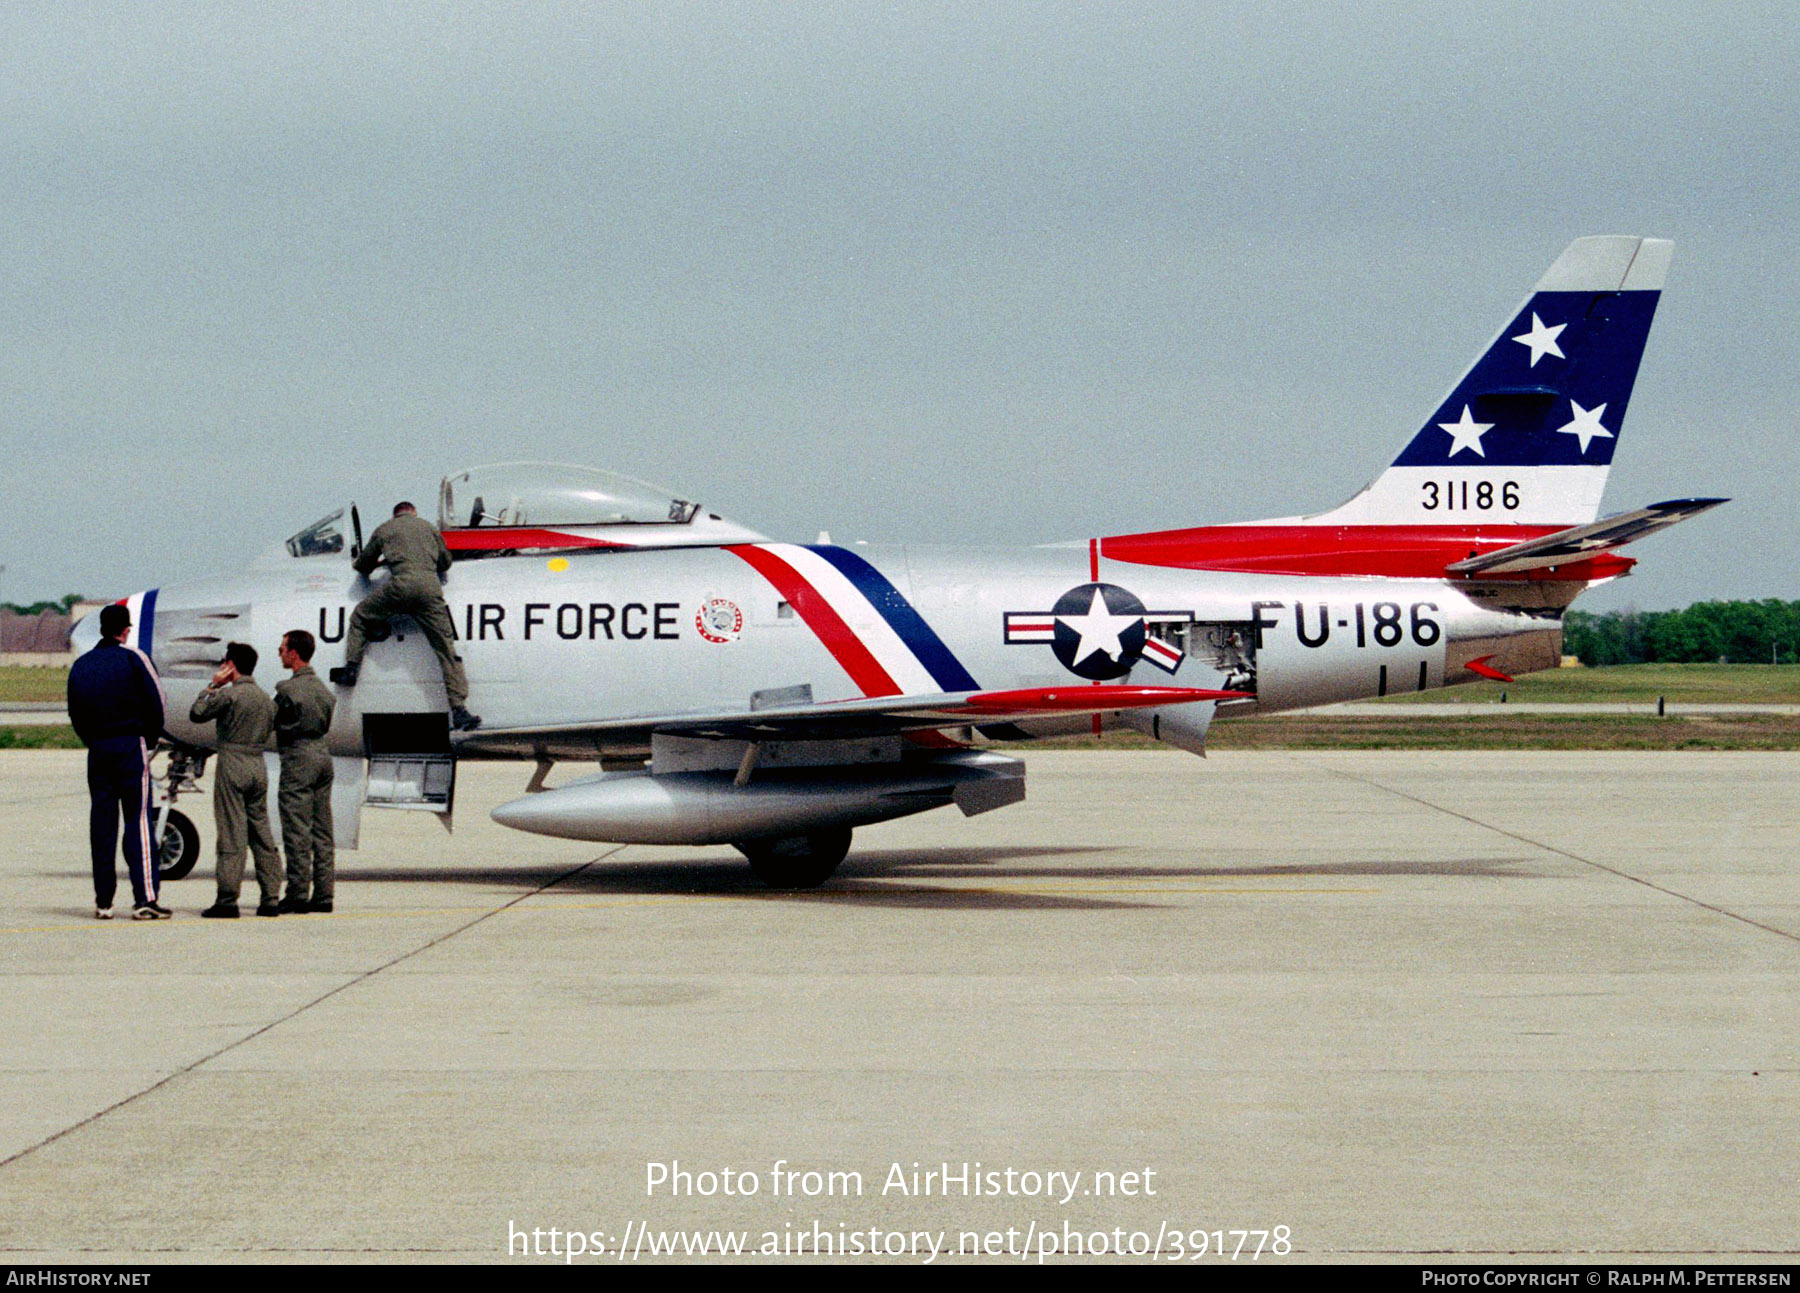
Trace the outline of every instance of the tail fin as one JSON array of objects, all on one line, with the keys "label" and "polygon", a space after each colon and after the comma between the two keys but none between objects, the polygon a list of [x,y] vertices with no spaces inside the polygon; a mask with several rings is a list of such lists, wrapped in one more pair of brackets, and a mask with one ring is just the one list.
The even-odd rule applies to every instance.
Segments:
[{"label": "tail fin", "polygon": [[1578,525],[1594,520],[1672,252],[1670,241],[1626,236],[1578,238],[1558,257],[1532,293],[1385,472],[1355,497],[1331,512],[1306,518],[1311,524],[1442,524],[1499,523]]}]

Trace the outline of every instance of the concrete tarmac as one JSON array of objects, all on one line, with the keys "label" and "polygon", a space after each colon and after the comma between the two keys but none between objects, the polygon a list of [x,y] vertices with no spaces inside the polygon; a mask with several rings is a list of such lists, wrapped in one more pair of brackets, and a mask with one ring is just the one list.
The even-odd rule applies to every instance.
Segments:
[{"label": "concrete tarmac", "polygon": [[[223,923],[196,918],[212,897],[211,860],[165,891],[173,922],[93,921],[80,753],[0,751],[0,1036],[0,1258],[11,1261],[504,1260],[560,1242],[649,1250],[687,1231],[741,1233],[749,1247],[803,1243],[1038,1249],[1076,1233],[1129,1246],[1281,1227],[1304,1260],[1790,1261],[1800,1249],[1795,1163],[1800,1160],[1800,755],[1752,753],[1258,753],[1033,753],[1028,802],[969,821],[949,809],[865,830],[831,886],[805,895],[763,891],[730,849],[589,846],[504,832],[485,811],[523,789],[524,765],[463,768],[453,837],[428,816],[367,812],[361,852],[343,856],[336,914]],[[690,1193],[648,1186],[657,1163]],[[190,806],[211,849],[211,818],[201,795]]]}]

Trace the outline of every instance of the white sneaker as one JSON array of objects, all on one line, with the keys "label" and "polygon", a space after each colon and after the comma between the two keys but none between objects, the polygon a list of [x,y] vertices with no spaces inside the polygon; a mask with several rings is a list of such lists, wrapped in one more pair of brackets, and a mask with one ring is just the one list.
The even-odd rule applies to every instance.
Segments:
[{"label": "white sneaker", "polygon": [[114,918],[113,908],[110,905],[105,907],[96,907],[94,915],[96,920],[108,921]]}]

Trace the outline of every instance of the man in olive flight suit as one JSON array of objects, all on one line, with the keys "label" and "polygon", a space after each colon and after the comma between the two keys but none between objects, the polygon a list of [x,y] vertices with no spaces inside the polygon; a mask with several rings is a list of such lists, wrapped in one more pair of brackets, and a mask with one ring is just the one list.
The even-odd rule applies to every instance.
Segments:
[{"label": "man in olive flight suit", "polygon": [[279,650],[281,665],[291,671],[291,677],[277,684],[275,695],[275,733],[280,756],[279,807],[286,860],[286,893],[281,903],[282,913],[332,912],[334,894],[334,842],[332,809],[333,765],[326,740],[335,710],[335,698],[309,665],[315,650],[314,635],[298,628],[283,635]]},{"label": "man in olive flight suit", "polygon": [[226,658],[190,709],[190,720],[197,723],[215,720],[217,755],[214,790],[214,807],[217,836],[217,896],[214,905],[201,914],[208,918],[236,919],[247,844],[254,855],[261,896],[257,916],[278,916],[281,863],[268,817],[268,778],[263,754],[273,731],[275,704],[253,679],[258,653],[246,643],[228,643]]},{"label": "man in olive flight suit", "polygon": [[456,633],[443,593],[441,578],[448,572],[452,559],[437,528],[419,516],[410,502],[396,504],[393,516],[376,529],[353,564],[358,571],[368,576],[385,560],[391,576],[354,607],[347,628],[345,665],[330,672],[331,681],[350,688],[356,684],[371,624],[401,613],[413,617],[438,657],[451,713],[452,726],[461,731],[476,728],[482,720],[464,707],[469,692],[462,662],[455,649]]}]

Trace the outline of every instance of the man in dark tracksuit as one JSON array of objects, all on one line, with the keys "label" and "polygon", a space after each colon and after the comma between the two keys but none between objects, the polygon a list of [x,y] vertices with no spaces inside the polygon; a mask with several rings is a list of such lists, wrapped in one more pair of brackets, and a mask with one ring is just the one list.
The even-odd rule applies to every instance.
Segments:
[{"label": "man in dark tracksuit", "polygon": [[258,916],[278,916],[281,865],[268,815],[268,777],[263,755],[273,731],[275,704],[252,679],[258,653],[246,643],[228,643],[226,659],[191,707],[189,718],[196,723],[215,721],[217,757],[214,788],[214,806],[217,837],[217,896],[214,905],[201,914],[209,918],[236,918],[247,847],[254,854],[261,895]]},{"label": "man in dark tracksuit", "polygon": [[280,646],[280,661],[293,675],[277,684],[275,730],[280,756],[279,805],[287,867],[286,894],[280,907],[283,912],[332,912],[334,895],[334,826],[332,813],[333,763],[326,740],[335,710],[335,698],[310,666],[316,641],[309,631],[297,629],[284,634]]},{"label": "man in dark tracksuit", "polygon": [[463,664],[456,652],[456,631],[443,594],[441,579],[450,570],[451,558],[441,534],[431,523],[418,516],[411,502],[397,504],[392,517],[376,529],[353,564],[361,574],[370,575],[385,560],[391,576],[352,609],[345,640],[345,665],[331,672],[332,681],[348,687],[356,685],[371,623],[399,614],[410,615],[420,627],[437,657],[451,711],[451,724],[460,731],[477,727],[481,720],[465,708],[468,690]]},{"label": "man in dark tracksuit", "polygon": [[90,839],[97,918],[111,919],[116,884],[115,859],[121,816],[124,824],[124,850],[134,898],[134,920],[166,919],[172,913],[160,904],[160,850],[151,843],[148,758],[163,733],[164,703],[160,684],[148,657],[136,648],[123,645],[132,621],[124,605],[109,605],[100,609],[100,642],[72,664],[67,685],[68,710],[73,728],[88,750],[88,783],[90,795]]}]

